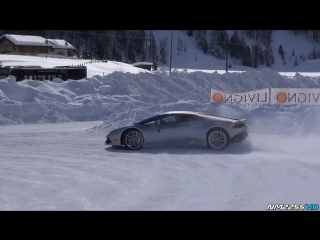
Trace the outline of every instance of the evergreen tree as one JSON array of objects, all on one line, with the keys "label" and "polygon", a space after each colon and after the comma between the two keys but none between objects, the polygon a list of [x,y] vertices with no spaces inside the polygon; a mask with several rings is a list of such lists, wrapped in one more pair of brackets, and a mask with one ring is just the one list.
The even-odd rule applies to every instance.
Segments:
[{"label": "evergreen tree", "polygon": [[274,63],[274,59],[273,52],[271,45],[268,45],[265,50],[265,63],[267,67],[271,67]]},{"label": "evergreen tree", "polygon": [[115,47],[113,47],[111,54],[111,60],[113,61],[117,61],[118,57],[118,53]]},{"label": "evergreen tree", "polygon": [[101,60],[103,59],[105,54],[104,51],[105,51],[103,46],[100,40],[99,42],[98,40],[95,51],[95,56],[96,54],[97,59]]},{"label": "evergreen tree", "polygon": [[265,63],[265,56],[263,51],[260,47],[259,52],[259,63],[262,65],[266,64]]},{"label": "evergreen tree", "polygon": [[193,30],[188,30],[187,34],[189,37],[193,36]]},{"label": "evergreen tree", "polygon": [[152,62],[160,61],[159,60],[158,48],[157,43],[153,34],[152,32],[150,38],[151,38],[150,42],[149,53],[149,59],[152,59]]},{"label": "evergreen tree", "polygon": [[134,43],[132,42],[130,42],[128,48],[127,60],[132,63],[136,62],[136,55],[134,49]]},{"label": "evergreen tree", "polygon": [[284,51],[282,45],[279,45],[278,52],[281,56],[283,61],[284,61]]},{"label": "evergreen tree", "polygon": [[243,52],[242,65],[249,67],[252,67],[252,61],[251,50],[249,46],[245,46],[243,49]]},{"label": "evergreen tree", "polygon": [[146,61],[146,56],[144,48],[141,54],[141,58],[140,61],[142,62]]},{"label": "evergreen tree", "polygon": [[167,47],[167,39],[168,41],[167,37],[165,37],[161,40],[160,41],[160,45],[159,49],[160,57],[160,61],[164,64],[168,63],[167,62],[167,54],[168,56]]},{"label": "evergreen tree", "polygon": [[206,39],[207,38],[203,38],[202,47],[204,55],[205,54],[207,54],[209,46],[208,47],[208,43]]},{"label": "evergreen tree", "polygon": [[258,67],[260,60],[260,49],[261,49],[259,44],[257,43],[256,43],[252,45],[251,50],[252,55],[253,67],[256,68]]},{"label": "evergreen tree", "polygon": [[177,44],[178,56],[180,53],[183,49],[183,43],[182,39],[178,34],[177,40]]}]

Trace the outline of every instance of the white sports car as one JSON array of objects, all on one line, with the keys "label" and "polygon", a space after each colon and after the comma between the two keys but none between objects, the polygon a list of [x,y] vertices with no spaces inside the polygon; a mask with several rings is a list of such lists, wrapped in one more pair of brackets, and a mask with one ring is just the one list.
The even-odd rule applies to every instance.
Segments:
[{"label": "white sports car", "polygon": [[124,146],[129,149],[133,150],[137,150],[148,144],[158,145],[167,144],[176,144],[189,145],[195,144],[209,147],[214,150],[222,150],[231,144],[229,143],[238,142],[244,140],[248,135],[245,119],[240,119],[203,113],[182,111],[176,111],[172,112],[166,112],[149,118],[136,123],[130,126],[125,126],[111,131],[106,137],[105,144],[113,146]]}]

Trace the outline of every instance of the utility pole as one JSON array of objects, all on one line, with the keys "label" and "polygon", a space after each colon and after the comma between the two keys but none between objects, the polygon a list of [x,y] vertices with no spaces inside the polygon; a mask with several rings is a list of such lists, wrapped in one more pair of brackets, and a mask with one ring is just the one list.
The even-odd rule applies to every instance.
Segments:
[{"label": "utility pole", "polygon": [[226,58],[226,72],[228,72],[228,35],[226,34],[225,46]]},{"label": "utility pole", "polygon": [[126,50],[126,61],[124,62],[128,63],[129,51],[129,36],[130,34],[127,30],[127,37],[126,41],[127,45]]},{"label": "utility pole", "polygon": [[170,57],[170,73],[171,73],[172,59],[172,41],[173,35],[173,31],[171,31],[171,44]]},{"label": "utility pole", "polygon": [[154,47],[155,49],[153,38],[152,40],[152,63],[154,63]]},{"label": "utility pole", "polygon": [[154,41],[153,36],[151,40],[151,33],[150,36],[152,47],[152,53],[153,65],[155,62],[155,58],[154,54],[155,50],[154,52],[155,45],[154,47]]},{"label": "utility pole", "polygon": [[146,58],[145,56],[146,59],[144,60],[148,61],[149,60],[148,51],[147,43],[148,35],[148,30],[144,30],[145,32],[145,54]]}]

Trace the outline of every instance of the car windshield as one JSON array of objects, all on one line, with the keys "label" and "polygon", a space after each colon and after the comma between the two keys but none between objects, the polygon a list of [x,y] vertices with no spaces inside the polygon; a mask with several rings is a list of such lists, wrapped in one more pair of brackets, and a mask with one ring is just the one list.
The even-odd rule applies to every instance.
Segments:
[{"label": "car windshield", "polygon": [[140,121],[134,123],[140,124],[144,124],[149,122],[158,117],[160,116],[157,115],[155,116],[151,116],[153,117],[146,118]]}]

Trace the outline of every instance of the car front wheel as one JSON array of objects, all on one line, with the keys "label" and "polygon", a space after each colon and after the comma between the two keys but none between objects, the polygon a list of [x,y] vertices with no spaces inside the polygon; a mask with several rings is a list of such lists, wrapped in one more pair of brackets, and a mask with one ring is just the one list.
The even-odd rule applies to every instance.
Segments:
[{"label": "car front wheel", "polygon": [[144,138],[142,134],[139,130],[135,129],[131,129],[133,130],[129,130],[124,133],[124,139],[123,144],[124,142],[125,147],[131,150],[137,150],[142,148],[144,143]]}]

